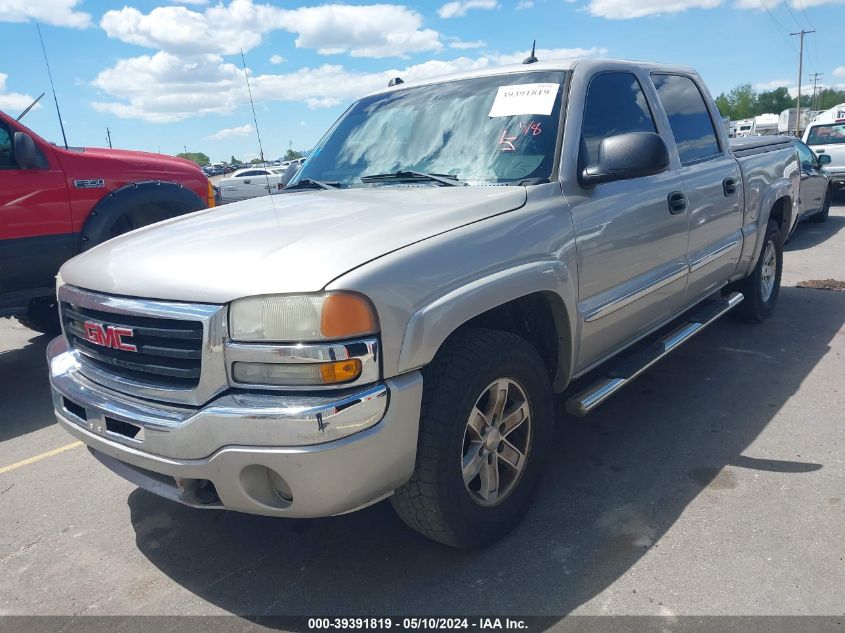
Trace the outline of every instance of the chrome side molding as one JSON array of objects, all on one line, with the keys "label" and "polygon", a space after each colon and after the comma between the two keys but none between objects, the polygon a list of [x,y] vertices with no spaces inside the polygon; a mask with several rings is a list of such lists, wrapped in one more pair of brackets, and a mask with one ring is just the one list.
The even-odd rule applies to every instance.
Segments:
[{"label": "chrome side molding", "polygon": [[605,376],[586,389],[567,400],[566,407],[568,412],[577,416],[585,416],[617,391],[629,383],[672,351],[690,339],[739,304],[744,298],[743,293],[735,292],[714,303],[706,304],[699,310],[687,316],[687,321],[659,339],[643,353],[624,356],[619,364],[609,370]]}]

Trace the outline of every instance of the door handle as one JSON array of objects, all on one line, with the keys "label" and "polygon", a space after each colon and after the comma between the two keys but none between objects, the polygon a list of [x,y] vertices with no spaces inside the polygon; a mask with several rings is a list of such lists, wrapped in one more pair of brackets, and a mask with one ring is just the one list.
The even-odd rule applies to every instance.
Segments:
[{"label": "door handle", "polygon": [[687,204],[685,193],[676,191],[667,195],[668,203],[670,214],[674,215],[682,213],[686,210]]},{"label": "door handle", "polygon": [[244,180],[243,183],[246,184],[251,184],[251,180]]},{"label": "door handle", "polygon": [[725,178],[723,181],[723,191],[726,198],[735,194],[737,189],[737,183],[736,179],[732,178]]}]

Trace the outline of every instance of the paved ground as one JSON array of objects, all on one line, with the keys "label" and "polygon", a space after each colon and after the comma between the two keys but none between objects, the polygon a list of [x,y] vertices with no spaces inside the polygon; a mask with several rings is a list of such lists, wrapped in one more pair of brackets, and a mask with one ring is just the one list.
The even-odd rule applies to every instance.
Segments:
[{"label": "paved ground", "polygon": [[43,359],[46,340],[11,321],[0,320],[0,614],[371,614],[425,612],[532,614],[845,614],[845,318],[845,292],[794,288],[798,281],[823,278],[845,279],[845,206],[838,206],[826,224],[803,224],[788,248],[783,288],[776,316],[759,327],[723,320],[652,370],[585,421],[562,421],[557,431],[555,458],[531,513],[509,538],[484,552],[466,553],[443,548],[403,528],[386,502],[353,515],[317,521],[288,521],[187,509],[134,488],[105,470],[79,446],[2,473],[4,467],[72,443],[52,419]]}]

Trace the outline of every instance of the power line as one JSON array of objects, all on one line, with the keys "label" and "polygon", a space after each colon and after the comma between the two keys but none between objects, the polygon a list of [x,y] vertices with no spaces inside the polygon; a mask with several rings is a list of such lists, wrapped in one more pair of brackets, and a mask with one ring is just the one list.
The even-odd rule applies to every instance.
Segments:
[{"label": "power line", "polygon": [[789,4],[790,0],[784,0],[784,4],[793,20],[799,27],[803,29],[803,25],[799,22],[791,8]]},{"label": "power line", "polygon": [[771,19],[780,35],[784,38],[784,40],[794,51],[795,49],[794,45],[791,40],[787,36],[787,31],[781,24],[774,15],[768,7],[763,0],[757,0],[763,8]]}]

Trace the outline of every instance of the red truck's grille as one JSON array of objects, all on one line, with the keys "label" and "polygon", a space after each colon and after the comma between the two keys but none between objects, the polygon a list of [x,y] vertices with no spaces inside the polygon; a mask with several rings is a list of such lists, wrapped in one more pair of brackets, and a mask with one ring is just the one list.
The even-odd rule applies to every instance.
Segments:
[{"label": "red truck's grille", "polygon": [[110,374],[155,387],[185,389],[192,389],[198,385],[201,372],[203,337],[203,322],[121,314],[83,307],[62,301],[61,314],[65,334],[70,345],[80,353],[82,361]]}]

